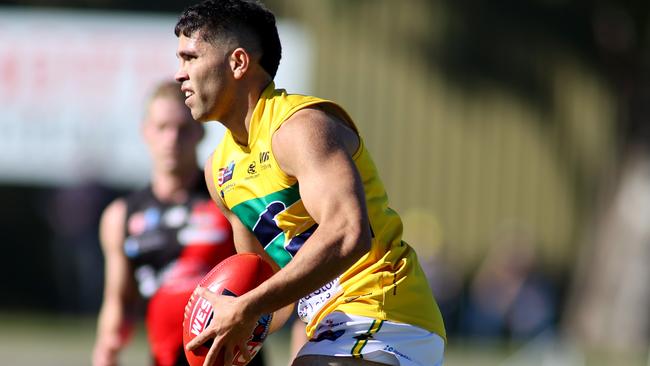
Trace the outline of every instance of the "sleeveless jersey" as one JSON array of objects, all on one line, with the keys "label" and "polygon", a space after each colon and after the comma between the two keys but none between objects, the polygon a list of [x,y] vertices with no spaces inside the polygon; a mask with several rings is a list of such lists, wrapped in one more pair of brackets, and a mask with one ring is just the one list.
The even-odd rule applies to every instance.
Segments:
[{"label": "sleeveless jersey", "polygon": [[198,179],[197,186],[190,190],[188,200],[181,204],[169,204],[160,202],[154,195],[150,187],[134,193],[126,197],[127,207],[125,232],[124,252],[130,262],[139,291],[143,298],[147,299],[146,320],[147,333],[155,365],[172,365],[187,364],[182,348],[182,325],[184,308],[191,294],[201,278],[215,266],[218,262],[235,253],[230,225],[210,197],[202,180]]},{"label": "sleeveless jersey", "polygon": [[[282,171],[275,160],[271,146],[272,135],[289,117],[302,108],[315,105],[344,120],[356,131],[353,121],[342,108],[330,101],[308,96],[288,94],[271,83],[260,96],[250,122],[248,146],[237,144],[228,130],[212,157],[213,183],[223,202],[256,237],[270,256],[281,266],[286,265],[318,226],[302,204],[297,180]],[[360,137],[360,145],[353,159],[363,182],[370,224],[373,236],[370,251],[336,279],[301,300],[298,310],[300,317],[307,321],[307,334],[311,337],[320,321],[331,312],[337,311],[384,320],[390,320],[414,325],[446,337],[441,315],[413,249],[401,240],[402,230],[401,218],[388,206],[388,199],[373,162]]]}]

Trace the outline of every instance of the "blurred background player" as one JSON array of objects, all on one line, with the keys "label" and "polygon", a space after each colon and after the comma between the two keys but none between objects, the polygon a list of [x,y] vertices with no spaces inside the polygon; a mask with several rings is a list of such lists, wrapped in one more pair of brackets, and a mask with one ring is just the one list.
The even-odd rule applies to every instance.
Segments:
[{"label": "blurred background player", "polygon": [[[203,174],[198,168],[196,148],[204,134],[203,126],[192,119],[177,82],[164,82],[157,87],[150,98],[141,130],[152,160],[151,182],[149,186],[111,203],[103,213],[100,226],[100,240],[105,259],[105,284],[103,300],[99,315],[96,341],[93,353],[93,366],[118,365],[118,354],[129,340],[139,298],[146,300],[145,323],[154,365],[187,365],[182,346],[182,325],[184,308],[198,281],[217,263],[235,253],[230,225],[211,200],[204,183]],[[261,353],[251,364],[261,365]]]}]

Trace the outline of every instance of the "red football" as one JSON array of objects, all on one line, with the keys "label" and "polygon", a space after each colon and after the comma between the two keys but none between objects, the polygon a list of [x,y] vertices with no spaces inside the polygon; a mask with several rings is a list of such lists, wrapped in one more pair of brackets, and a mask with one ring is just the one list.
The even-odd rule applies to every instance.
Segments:
[{"label": "red football", "polygon": [[[249,253],[244,253],[230,256],[218,264],[200,281],[199,285],[206,288],[215,293],[231,296],[239,296],[254,288],[273,275],[273,269],[259,254]],[[207,328],[213,317],[213,307],[206,299],[192,294],[185,309],[183,325],[183,344],[185,345]],[[267,336],[271,318],[271,315],[264,315],[259,320],[247,344],[252,357],[261,349],[262,343]],[[186,358],[191,366],[201,366],[205,360],[211,341],[192,351],[185,351]],[[232,363],[237,366],[244,366],[246,362],[237,348]],[[222,366],[222,359],[218,359],[215,365]]]}]

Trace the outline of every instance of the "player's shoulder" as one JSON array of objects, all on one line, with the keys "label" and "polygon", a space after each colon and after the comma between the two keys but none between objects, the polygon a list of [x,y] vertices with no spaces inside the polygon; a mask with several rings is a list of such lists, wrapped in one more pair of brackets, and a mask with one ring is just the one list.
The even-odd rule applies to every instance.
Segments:
[{"label": "player's shoulder", "polygon": [[356,128],[345,112],[337,106],[325,103],[308,106],[297,111],[287,118],[274,134],[274,138],[289,135],[301,134],[312,135],[319,135],[331,133],[335,133],[341,128],[352,130],[357,133]]},{"label": "player's shoulder", "polygon": [[337,119],[335,115],[323,107],[322,105],[317,104],[313,105],[307,106],[298,110],[286,119],[285,123],[294,123],[297,121],[310,121],[314,123],[335,121]]},{"label": "player's shoulder", "polygon": [[125,220],[127,212],[127,205],[124,198],[118,198],[109,204],[104,210],[101,217],[99,231],[101,244],[104,251],[110,251],[112,252],[119,249],[124,239]]},{"label": "player's shoulder", "polygon": [[272,146],[274,153],[279,150],[289,147],[288,155],[292,156],[299,152],[326,150],[339,145],[348,148],[348,144],[352,147],[357,146],[359,137],[355,127],[346,119],[321,105],[307,107],[298,111],[289,118],[283,124],[274,134],[272,140]]},{"label": "player's shoulder", "polygon": [[286,119],[282,125],[274,132],[272,139],[273,143],[281,145],[285,143],[305,141],[306,143],[313,142],[313,138],[321,134],[323,130],[326,130],[328,125],[334,123],[335,119],[329,114],[317,107],[308,107],[299,110]]},{"label": "player's shoulder", "polygon": [[203,174],[208,174],[212,172],[213,167],[212,167],[214,159],[215,159],[214,154],[215,156],[215,151],[211,151],[208,155],[203,165],[203,169],[201,170],[205,173]]},{"label": "player's shoulder", "polygon": [[109,225],[112,227],[116,226],[121,223],[123,223],[126,217],[127,211],[127,199],[123,196],[112,201],[104,210],[101,217],[101,226]]}]

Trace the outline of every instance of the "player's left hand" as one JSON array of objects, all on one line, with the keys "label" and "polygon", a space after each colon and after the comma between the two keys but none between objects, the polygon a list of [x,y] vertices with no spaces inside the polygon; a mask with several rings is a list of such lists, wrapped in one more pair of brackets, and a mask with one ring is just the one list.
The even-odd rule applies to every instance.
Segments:
[{"label": "player's left hand", "polygon": [[210,366],[216,363],[218,357],[223,354],[224,359],[223,366],[231,366],[233,360],[235,355],[235,348],[238,348],[243,358],[248,362],[252,358],[247,346],[247,342],[256,324],[260,314],[246,314],[246,307],[239,298],[216,294],[203,287],[198,287],[195,294],[202,297],[210,302],[213,308],[213,319],[208,327],[185,346],[189,350],[193,350],[213,338],[213,342],[206,356],[203,366]]}]

